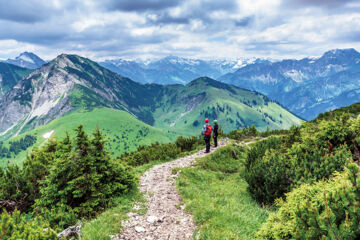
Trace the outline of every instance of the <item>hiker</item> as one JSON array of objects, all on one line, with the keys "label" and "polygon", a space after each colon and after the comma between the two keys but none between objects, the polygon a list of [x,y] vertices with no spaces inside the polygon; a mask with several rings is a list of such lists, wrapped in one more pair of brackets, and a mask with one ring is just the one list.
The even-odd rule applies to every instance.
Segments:
[{"label": "hiker", "polygon": [[206,118],[205,120],[205,124],[203,129],[202,134],[204,137],[206,148],[206,149],[205,153],[209,153],[210,151],[210,141],[211,137],[212,127],[209,123],[209,119]]},{"label": "hiker", "polygon": [[214,120],[213,135],[214,143],[214,147],[216,148],[218,144],[217,145],[218,131],[218,124],[217,120]]}]

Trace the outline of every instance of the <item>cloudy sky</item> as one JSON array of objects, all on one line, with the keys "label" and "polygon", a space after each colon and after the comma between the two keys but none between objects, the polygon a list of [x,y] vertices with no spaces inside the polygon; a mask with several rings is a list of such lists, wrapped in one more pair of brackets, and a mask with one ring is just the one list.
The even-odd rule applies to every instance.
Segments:
[{"label": "cloudy sky", "polygon": [[196,58],[233,58],[246,57],[299,58],[307,56],[317,56],[330,49],[352,47],[360,51],[360,0],[354,0],[15,0],[0,0],[0,59],[12,58],[24,51],[31,51],[48,60],[62,53],[74,53],[97,60],[120,57],[125,59],[146,58],[157,58],[169,55]]}]

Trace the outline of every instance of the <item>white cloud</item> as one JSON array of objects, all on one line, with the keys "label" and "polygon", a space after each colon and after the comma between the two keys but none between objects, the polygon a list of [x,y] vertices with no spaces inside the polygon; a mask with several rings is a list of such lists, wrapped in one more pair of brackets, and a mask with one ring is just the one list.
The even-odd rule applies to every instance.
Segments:
[{"label": "white cloud", "polygon": [[[352,1],[342,4],[333,0],[331,4],[322,7],[319,0],[315,5],[306,0],[226,0],[222,1],[196,0],[173,1],[171,5],[162,0],[155,6],[141,6],[141,1],[131,4],[131,10],[126,10],[130,5],[122,5],[117,9],[110,9],[103,4],[112,0],[102,1],[89,0],[83,1],[63,1],[57,0],[45,3],[39,0],[31,0],[43,16],[29,15],[17,10],[16,4],[12,3],[7,6],[13,8],[14,13],[8,15],[7,19],[0,20],[0,58],[13,57],[23,51],[33,51],[47,59],[54,57],[62,52],[78,54],[96,59],[103,59],[109,57],[141,58],[150,57],[158,57],[171,54],[189,57],[212,58],[225,57],[229,58],[246,57],[262,57],[283,58],[319,55],[331,48],[360,47],[360,12],[351,9],[360,7],[357,2]],[[9,3],[0,0],[1,7]],[[26,18],[33,22],[25,22]],[[141,9],[138,13],[135,8]]]}]

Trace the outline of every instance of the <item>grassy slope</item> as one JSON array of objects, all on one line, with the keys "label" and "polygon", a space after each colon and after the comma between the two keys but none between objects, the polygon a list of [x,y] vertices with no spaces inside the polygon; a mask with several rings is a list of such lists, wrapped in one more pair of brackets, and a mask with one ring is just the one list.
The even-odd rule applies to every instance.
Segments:
[{"label": "grassy slope", "polygon": [[[200,133],[205,116],[203,111],[212,112],[211,108],[219,106],[223,108],[227,106],[232,109],[223,111],[215,110],[219,123],[226,132],[239,128],[236,124],[236,120],[243,126],[249,126],[253,124],[260,130],[264,130],[268,127],[271,129],[283,129],[291,126],[300,124],[301,120],[274,102],[267,101],[263,95],[231,86],[226,86],[213,80],[206,79],[202,80],[196,80],[182,88],[178,87],[175,93],[169,95],[162,100],[161,107],[157,107],[154,113],[155,123],[155,127],[177,132],[186,135],[192,135]],[[200,96],[202,93],[205,98],[196,102],[197,106],[192,110],[186,112],[186,108],[190,108],[188,99],[195,96]],[[200,122],[198,126],[193,126],[195,119]],[[271,115],[273,119],[268,118],[265,114]],[[219,86],[214,84],[220,84]]]},{"label": "grassy slope", "polygon": [[0,62],[0,73],[2,80],[0,84],[0,97],[2,96],[12,88],[19,81],[25,76],[33,71],[33,70],[28,69],[16,66],[16,65]]},{"label": "grassy slope", "polygon": [[242,162],[244,156],[238,158],[237,160],[231,157],[233,149],[229,146],[218,150],[213,154],[197,160],[196,167],[183,169],[177,181],[177,186],[186,205],[186,209],[192,213],[195,221],[198,226],[199,235],[199,239],[223,240],[228,239],[253,239],[253,235],[261,226],[266,221],[269,211],[259,207],[247,191],[247,184],[240,173],[243,171]]},{"label": "grassy slope", "polygon": [[[52,121],[46,125],[34,129],[27,133],[38,137],[35,146],[39,146],[47,140],[43,136],[44,134],[54,130],[53,136],[60,138],[65,136],[65,132],[69,131],[70,134],[75,134],[72,130],[76,128],[79,124],[83,124],[86,132],[91,133],[95,128],[97,124],[101,131],[106,135],[108,142],[108,149],[112,154],[114,156],[118,156],[126,151],[133,151],[140,145],[147,145],[157,141],[162,142],[168,142],[175,139],[175,136],[154,128],[136,119],[128,113],[123,111],[105,108],[96,108],[89,112],[79,110]],[[12,163],[20,163],[26,158],[26,151],[22,151],[15,159],[0,159],[0,166],[3,166],[9,162]],[[23,134],[11,139],[14,140],[22,138],[25,134]],[[143,136],[138,132],[142,130]],[[5,141],[6,146],[9,140]]]}]

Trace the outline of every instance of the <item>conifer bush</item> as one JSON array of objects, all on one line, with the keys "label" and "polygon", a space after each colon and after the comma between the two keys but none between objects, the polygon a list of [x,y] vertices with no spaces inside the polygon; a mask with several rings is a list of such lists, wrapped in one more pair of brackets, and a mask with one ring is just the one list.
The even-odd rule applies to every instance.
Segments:
[{"label": "conifer bush", "polygon": [[227,135],[230,139],[239,140],[249,137],[255,137],[259,135],[259,133],[254,125],[253,125],[248,128],[244,127],[240,128],[242,129],[237,129],[232,131]]},{"label": "conifer bush", "polygon": [[261,203],[270,204],[277,198],[281,197],[295,187],[303,183],[311,183],[323,179],[329,179],[335,171],[343,171],[344,167],[349,163],[349,159],[354,159],[360,162],[360,154],[358,142],[360,135],[360,119],[355,119],[347,118],[346,115],[342,115],[334,120],[304,123],[302,127],[297,127],[290,129],[289,134],[276,140],[272,137],[256,144],[250,150],[245,164],[246,170],[246,174],[245,178],[249,185],[249,191],[257,201]]},{"label": "conifer bush", "polygon": [[39,187],[41,179],[42,181],[48,173],[49,164],[53,161],[58,143],[52,139],[41,149],[34,148],[30,155],[28,155],[23,165],[22,169],[16,165],[8,165],[5,170],[0,169],[0,199],[9,203],[12,203],[11,207],[6,204],[2,206],[9,211],[13,211],[16,208],[23,212],[28,212],[30,211],[35,200],[40,197]]},{"label": "conifer bush", "polygon": [[182,152],[186,152],[194,150],[200,145],[204,144],[203,139],[200,137],[191,136],[193,137],[184,137],[180,136],[174,143],[167,143],[161,144],[157,142],[152,144],[149,146],[142,146],[138,147],[137,151],[130,153],[126,153],[121,156],[118,161],[125,163],[131,166],[138,166],[155,161],[161,161],[165,160],[174,159],[179,156]]},{"label": "conifer bush", "polygon": [[17,210],[10,214],[5,211],[4,210],[0,216],[0,239],[15,240],[20,240],[18,239],[25,240],[54,240],[58,239],[55,231],[51,229],[47,223],[40,217],[36,217],[30,220],[26,220],[24,216],[22,216],[18,210]]},{"label": "conifer bush", "polygon": [[36,201],[37,208],[45,207],[49,209],[60,204],[63,204],[72,208],[78,217],[89,217],[106,208],[112,198],[128,192],[135,184],[135,179],[131,171],[119,163],[112,160],[108,152],[105,151],[105,142],[101,133],[97,127],[94,133],[94,138],[90,139],[84,131],[81,124],[76,130],[76,135],[73,148],[71,146],[71,141],[63,140],[62,149],[69,149],[59,153],[56,157],[49,171],[49,174],[42,183],[40,190],[41,194],[41,198]]},{"label": "conifer bush", "polygon": [[277,204],[280,208],[277,212],[271,215],[261,229],[257,234],[257,239],[271,239],[275,240],[290,239],[344,239],[351,240],[360,238],[360,214],[359,210],[360,196],[360,188],[359,184],[360,178],[360,167],[355,163],[349,163],[345,172],[339,173],[329,180],[322,180],[313,184],[304,184],[294,190],[286,195],[286,201],[278,200]]},{"label": "conifer bush", "polygon": [[179,136],[176,141],[175,143],[177,147],[181,149],[182,152],[194,150],[195,148],[204,142],[203,138],[194,136],[190,137],[187,137]]},{"label": "conifer bush", "polygon": [[289,191],[291,180],[291,166],[289,160],[287,159],[281,154],[280,149],[282,145],[282,140],[278,137],[271,137],[263,141],[255,143],[251,148],[248,153],[247,159],[245,163],[246,170],[245,173],[245,178],[248,183],[248,190],[257,201],[262,203],[269,204],[275,199],[282,196],[285,192]]}]

